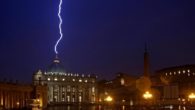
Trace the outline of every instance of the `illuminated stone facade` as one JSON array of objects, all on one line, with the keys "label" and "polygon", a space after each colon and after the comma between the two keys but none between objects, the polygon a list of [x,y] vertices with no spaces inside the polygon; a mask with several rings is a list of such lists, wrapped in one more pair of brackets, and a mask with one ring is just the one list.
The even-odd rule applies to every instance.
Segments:
[{"label": "illuminated stone facade", "polygon": [[5,82],[1,82],[0,85],[0,109],[4,108],[7,109],[16,109],[30,107],[28,100],[31,100],[33,97],[39,99],[39,107],[43,107],[43,108],[47,106],[47,98],[46,87],[44,86],[40,86],[24,85],[15,83]]},{"label": "illuminated stone facade", "polygon": [[53,62],[48,68],[46,72],[42,73],[44,72],[38,71],[38,72],[34,74],[33,81],[34,84],[37,85],[41,84],[42,85],[47,85],[48,89],[48,103],[53,104],[57,104],[55,103],[62,104],[83,103],[89,104],[90,103],[95,103],[96,101],[97,94],[96,81],[96,76],[92,75],[82,75],[70,73],[67,73],[64,69],[60,63],[59,59],[56,58]]}]

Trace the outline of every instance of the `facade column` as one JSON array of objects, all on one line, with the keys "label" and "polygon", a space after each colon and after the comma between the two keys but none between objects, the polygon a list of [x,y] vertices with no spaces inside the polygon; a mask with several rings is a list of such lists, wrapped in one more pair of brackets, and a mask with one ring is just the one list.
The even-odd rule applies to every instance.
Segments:
[{"label": "facade column", "polygon": [[64,101],[66,104],[67,100],[67,88],[64,84],[63,88],[64,86]]},{"label": "facade column", "polygon": [[52,85],[51,84],[50,89],[49,93],[50,91],[49,95],[50,93],[49,99],[50,97],[49,102],[53,102],[54,96],[53,97],[54,93],[53,95],[53,89],[54,89]]},{"label": "facade column", "polygon": [[25,90],[24,95],[24,107],[28,106],[27,105],[26,99],[27,100],[28,99],[27,96],[27,92]]},{"label": "facade column", "polygon": [[57,85],[57,102],[61,101],[59,100],[60,96],[60,87],[61,86]]},{"label": "facade column", "polygon": [[2,105],[1,101],[2,97],[1,92],[1,88],[0,91],[0,105]]},{"label": "facade column", "polygon": [[7,100],[8,104],[8,109],[10,109],[10,91],[8,91],[8,102]]},{"label": "facade column", "polygon": [[8,106],[8,95],[6,90],[5,92],[5,107],[7,110]]},{"label": "facade column", "polygon": [[4,108],[5,106],[5,94],[3,90],[2,92],[2,104]]},{"label": "facade column", "polygon": [[14,94],[13,89],[10,93],[10,108],[13,108],[13,96]]},{"label": "facade column", "polygon": [[9,94],[9,101],[10,109],[12,109],[12,89]]},{"label": "facade column", "polygon": [[23,92],[21,92],[21,108],[25,107],[24,106],[24,101]]},{"label": "facade column", "polygon": [[54,90],[55,88],[53,84],[52,88],[53,86],[53,92],[52,90],[53,96],[52,98],[53,102],[54,102],[55,95],[54,97],[55,93],[54,95]]},{"label": "facade column", "polygon": [[12,108],[15,108],[15,102],[16,104],[15,97],[15,91],[13,91],[12,98]]},{"label": "facade column", "polygon": [[75,102],[78,102],[78,96],[77,98],[78,94],[78,89],[76,85],[75,87]]},{"label": "facade column", "polygon": [[63,86],[59,85],[59,102],[63,101],[62,100],[62,87]]}]

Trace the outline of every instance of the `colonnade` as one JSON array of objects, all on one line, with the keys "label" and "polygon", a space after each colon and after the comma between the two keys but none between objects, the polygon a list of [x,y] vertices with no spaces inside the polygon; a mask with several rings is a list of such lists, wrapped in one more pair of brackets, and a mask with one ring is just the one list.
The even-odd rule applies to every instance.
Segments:
[{"label": "colonnade", "polygon": [[13,84],[6,84],[2,83],[1,85],[0,83],[0,106],[1,106],[7,109],[20,108],[22,108],[26,106],[26,100],[29,99],[30,99],[31,95],[32,88],[29,86],[23,86],[23,85],[21,86]]}]

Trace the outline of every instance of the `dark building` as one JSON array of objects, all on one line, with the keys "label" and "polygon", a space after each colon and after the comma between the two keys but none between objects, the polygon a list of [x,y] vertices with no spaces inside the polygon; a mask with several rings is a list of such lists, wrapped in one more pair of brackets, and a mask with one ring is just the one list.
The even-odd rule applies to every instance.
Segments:
[{"label": "dark building", "polygon": [[147,91],[151,90],[151,85],[149,67],[149,55],[147,49],[148,48],[145,48],[144,57],[144,71],[142,76],[141,77],[137,77],[129,74],[123,73],[117,73],[115,78],[113,80],[107,81],[101,81],[98,83],[99,95],[99,99],[100,103],[106,103],[105,99],[109,96],[112,96],[113,100],[113,103],[117,104],[121,104],[123,105],[125,104],[130,105],[132,106],[141,104],[143,98],[142,96],[145,91]]},{"label": "dark building", "polygon": [[123,73],[117,73],[115,78],[114,79],[109,81],[104,81],[106,80],[99,81],[98,86],[98,90],[99,102],[103,104],[107,102],[106,101],[105,99],[109,96],[113,98],[113,103],[118,104],[126,104],[131,102],[133,106],[134,103],[135,105],[136,94],[135,94],[137,89],[136,89],[135,85],[136,81],[136,77],[135,76],[131,76],[127,74]]},{"label": "dark building", "polygon": [[156,71],[156,75],[157,74],[162,78],[168,82],[166,83],[185,83],[185,84],[187,83],[189,85],[194,83],[191,82],[194,82],[195,74],[195,65],[183,65],[181,66],[177,66],[165,68],[160,70]]},{"label": "dark building", "polygon": [[[182,98],[187,98],[190,92],[193,92],[195,89],[195,65],[183,65],[181,66],[177,66],[165,68],[160,70],[156,71],[156,75],[161,81],[167,89],[167,90],[164,91],[164,98],[173,98],[177,99]],[[172,85],[172,88],[169,88],[167,87],[171,87]]]},{"label": "dark building", "polygon": [[144,75],[145,77],[149,77],[150,72],[149,69],[149,54],[147,49],[147,45],[145,46],[144,59]]}]

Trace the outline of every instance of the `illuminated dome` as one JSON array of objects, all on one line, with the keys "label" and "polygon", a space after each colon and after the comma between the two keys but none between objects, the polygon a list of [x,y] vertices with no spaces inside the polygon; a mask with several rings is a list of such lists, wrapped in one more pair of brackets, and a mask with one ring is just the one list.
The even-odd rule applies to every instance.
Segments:
[{"label": "illuminated dome", "polygon": [[60,62],[59,58],[57,57],[54,59],[52,64],[48,66],[47,71],[46,69],[47,74],[62,74],[66,73],[66,72],[63,66]]}]

